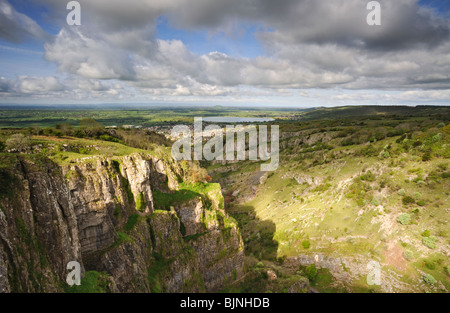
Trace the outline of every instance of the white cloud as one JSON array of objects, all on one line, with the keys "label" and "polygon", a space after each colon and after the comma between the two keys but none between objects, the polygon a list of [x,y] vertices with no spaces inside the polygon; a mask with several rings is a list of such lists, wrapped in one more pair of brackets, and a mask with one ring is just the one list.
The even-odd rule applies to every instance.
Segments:
[{"label": "white cloud", "polygon": [[55,77],[30,77],[24,76],[18,78],[15,83],[14,86],[15,91],[20,93],[29,94],[44,93],[56,91],[62,91],[63,87]]},{"label": "white cloud", "polygon": [[79,75],[86,78],[105,79],[122,79],[126,80],[133,79],[135,74],[132,68],[132,64],[128,58],[127,52],[111,44],[103,39],[102,36],[92,36],[86,35],[76,28],[70,27],[61,30],[54,40],[54,41],[45,45],[45,56],[47,60],[52,61],[58,64],[60,70]]}]

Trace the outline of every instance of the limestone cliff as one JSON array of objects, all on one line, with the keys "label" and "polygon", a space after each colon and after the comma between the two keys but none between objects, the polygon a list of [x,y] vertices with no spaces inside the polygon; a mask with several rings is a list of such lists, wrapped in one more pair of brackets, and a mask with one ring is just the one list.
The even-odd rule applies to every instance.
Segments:
[{"label": "limestone cliff", "polygon": [[107,290],[114,292],[196,292],[217,290],[241,275],[243,264],[243,244],[236,223],[226,215],[223,209],[223,199],[220,189],[213,186],[206,192],[181,190],[182,170],[176,162],[141,154],[134,154],[122,157],[91,157],[64,166],[56,164],[46,158],[35,155],[13,155],[1,161],[9,165],[0,167],[0,238],[0,292],[54,292],[71,291],[65,282],[68,262],[77,260],[82,265],[83,273],[90,271],[104,272],[108,279]]}]

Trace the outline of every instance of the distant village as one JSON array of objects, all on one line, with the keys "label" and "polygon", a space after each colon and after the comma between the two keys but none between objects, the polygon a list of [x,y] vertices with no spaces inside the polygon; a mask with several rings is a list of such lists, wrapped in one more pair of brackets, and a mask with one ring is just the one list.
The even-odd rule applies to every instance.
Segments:
[{"label": "distant village", "polygon": [[[181,135],[176,137],[172,136],[172,130],[174,126],[170,125],[158,126],[145,127],[140,125],[123,125],[119,126],[113,125],[111,126],[106,126],[105,129],[116,129],[120,128],[127,129],[134,129],[145,130],[160,134],[171,140],[176,140],[181,138]],[[214,130],[205,130],[201,132],[201,136],[205,139],[213,136]],[[237,126],[232,130],[235,132],[245,131],[248,126],[244,126],[240,125],[241,126]],[[188,126],[192,133],[194,132],[194,125],[185,125]],[[224,130],[225,132],[225,125],[219,125]],[[207,124],[209,123],[204,123]],[[213,123],[216,124],[218,123]]]}]

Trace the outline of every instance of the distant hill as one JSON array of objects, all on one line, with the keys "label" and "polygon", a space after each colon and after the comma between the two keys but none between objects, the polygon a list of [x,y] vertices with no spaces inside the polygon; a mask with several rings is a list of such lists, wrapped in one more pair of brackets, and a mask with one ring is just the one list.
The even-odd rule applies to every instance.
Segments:
[{"label": "distant hill", "polygon": [[320,108],[310,111],[304,112],[300,114],[300,119],[308,120],[325,119],[332,119],[352,117],[385,116],[389,116],[393,117],[397,116],[402,117],[428,116],[439,115],[450,116],[450,107],[446,106],[418,106],[414,107],[406,106],[378,106],[375,105],[371,106],[349,106],[326,108]]}]

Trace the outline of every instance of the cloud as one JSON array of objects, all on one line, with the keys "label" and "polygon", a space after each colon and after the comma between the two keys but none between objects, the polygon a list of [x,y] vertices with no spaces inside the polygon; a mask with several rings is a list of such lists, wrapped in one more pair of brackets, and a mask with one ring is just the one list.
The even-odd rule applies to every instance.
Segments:
[{"label": "cloud", "polygon": [[13,43],[18,43],[23,42],[29,39],[34,39],[43,40],[49,37],[36,22],[27,16],[18,12],[5,0],[0,0],[0,38],[6,41]]},{"label": "cloud", "polygon": [[[114,97],[144,98],[150,95],[157,97],[216,97],[278,96],[297,95],[291,90],[319,89],[370,90],[447,90],[450,83],[450,19],[418,4],[418,0],[380,0],[382,8],[382,26],[374,27],[366,25],[367,1],[355,0],[286,0],[282,1],[262,0],[196,0],[112,0],[80,1],[82,10],[82,27],[65,26],[66,2],[57,0],[36,0],[46,5],[61,21],[61,31],[45,44],[45,58],[57,65],[60,72],[69,76],[63,81],[23,79],[13,85],[14,93],[35,94],[45,91],[44,81],[50,86],[48,91],[77,98]],[[190,51],[186,42],[176,38],[164,40],[158,38],[158,22],[161,17],[168,20],[169,26],[184,30],[207,30],[210,35],[220,31],[232,37],[234,32],[244,31],[248,25],[253,25],[259,42],[267,53],[253,58],[228,55],[222,51],[210,51],[201,55]],[[0,19],[0,36],[20,39],[28,36],[39,37],[42,29],[31,19],[16,12],[5,0],[0,0],[0,8],[10,8],[0,11],[5,18]],[[13,88],[0,80],[0,92]],[[5,31],[7,23],[11,23],[11,31]],[[426,97],[435,97],[431,92]]]},{"label": "cloud", "polygon": [[88,37],[76,28],[70,28],[62,29],[53,41],[45,45],[45,56],[47,60],[57,63],[60,70],[79,75],[86,78],[105,79],[117,79],[130,80],[134,78],[134,72],[126,51],[119,48],[104,40],[104,38],[98,36]]},{"label": "cloud", "polygon": [[417,0],[400,0],[396,1],[380,0],[381,8],[381,26],[369,26],[366,21],[366,17],[369,12],[366,7],[368,2],[357,0],[344,0],[324,1],[304,0],[298,2],[287,15],[274,22],[276,27],[275,31],[261,34],[261,38],[269,42],[279,42],[291,44],[307,43],[326,44],[334,44],[359,48],[361,49],[387,51],[399,50],[416,47],[434,47],[448,41],[450,33],[450,24],[449,20],[436,15],[433,10],[418,6]]},{"label": "cloud", "polygon": [[16,92],[27,94],[31,94],[44,93],[56,91],[62,91],[63,87],[55,77],[32,77],[22,76],[24,77],[19,77],[15,83],[13,88],[14,88]]},{"label": "cloud", "polygon": [[[268,31],[263,31],[260,37],[270,42],[275,41],[294,44],[303,43],[311,43],[324,44],[328,43],[382,50],[396,50],[419,46],[434,47],[448,40],[450,35],[450,21],[429,8],[419,5],[417,0],[380,0],[382,11],[382,25],[378,27],[367,26],[366,17],[369,12],[366,8],[368,1],[354,0],[285,0],[281,1],[263,0],[244,1],[240,0],[127,0],[99,0],[93,1],[81,0],[83,21],[104,32],[112,32],[145,28],[156,23],[159,17],[166,16],[172,26],[182,29],[205,29],[212,32],[230,29],[239,30],[239,25],[250,23],[258,24]],[[65,12],[65,3],[58,0],[39,0],[60,12]]]},{"label": "cloud", "polygon": [[11,88],[11,84],[9,80],[4,77],[0,77],[0,93],[5,93],[9,92]]}]

